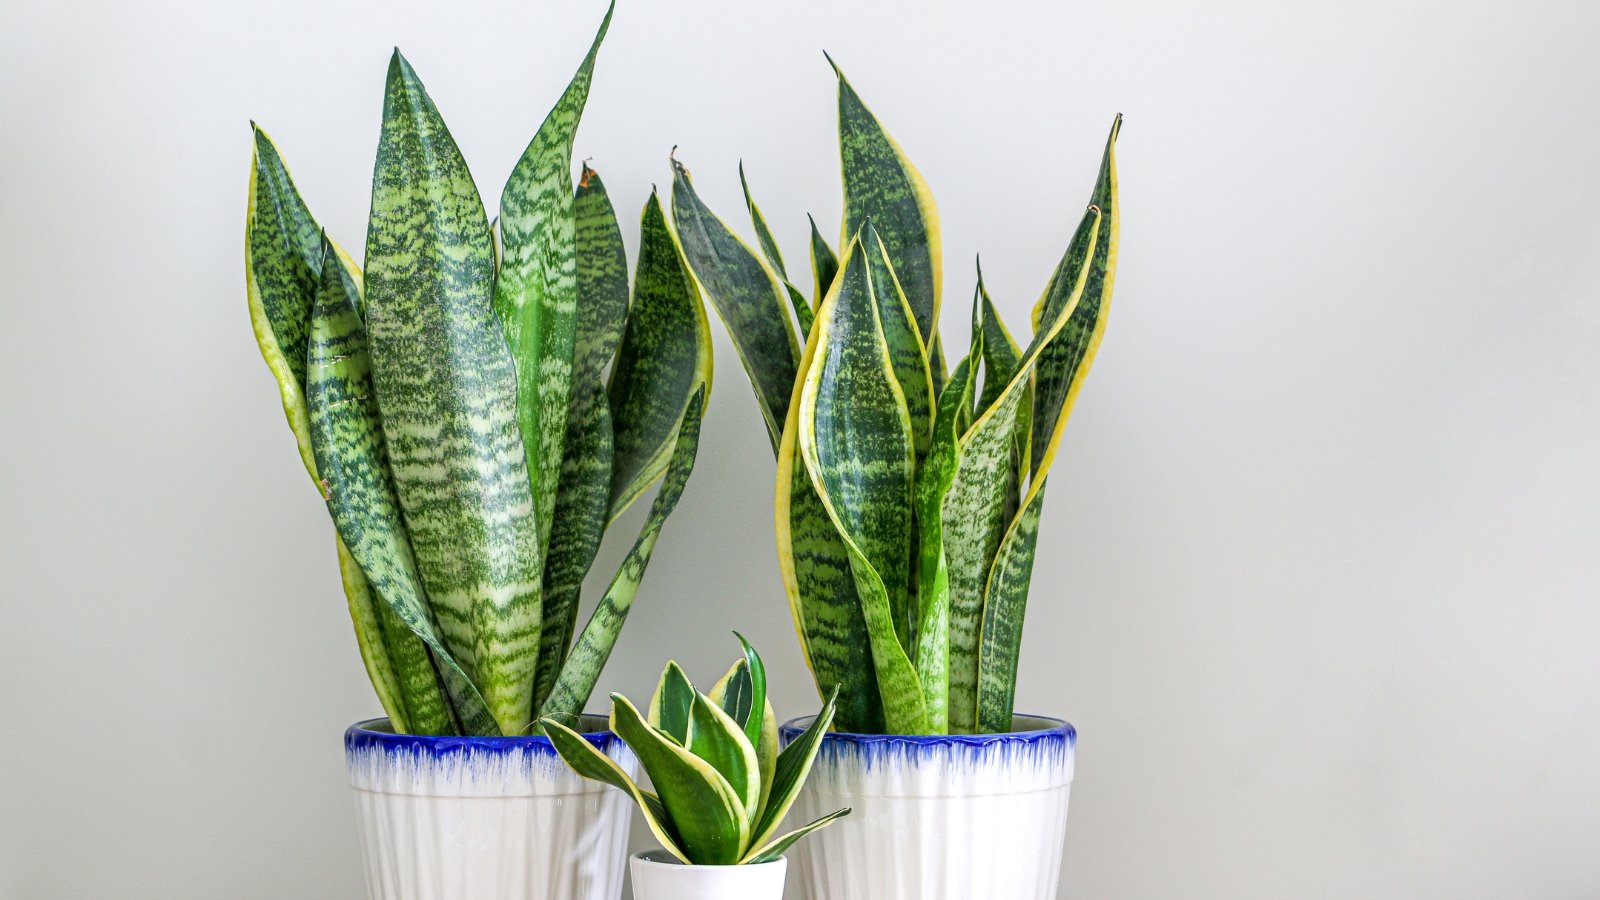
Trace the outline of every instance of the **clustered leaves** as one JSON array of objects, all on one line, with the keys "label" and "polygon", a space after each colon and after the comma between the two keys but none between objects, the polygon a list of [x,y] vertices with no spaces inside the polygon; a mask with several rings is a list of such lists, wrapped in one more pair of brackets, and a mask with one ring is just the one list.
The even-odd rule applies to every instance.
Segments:
[{"label": "clustered leaves", "polygon": [[[600,177],[586,166],[575,191],[571,176],[573,141],[610,11],[586,57],[521,158],[501,194],[498,239],[461,154],[416,73],[397,50],[389,66],[363,270],[322,231],[297,192],[275,144],[256,127],[246,236],[248,288],[253,325],[305,463],[335,522],[343,581],[364,662],[394,729],[411,733],[520,734],[541,715],[570,719],[582,710],[631,606],[658,536],[692,471],[711,373],[709,329],[701,301],[660,203],[653,194],[642,212],[639,256],[631,295],[620,229]],[[642,531],[576,641],[579,590],[607,527],[657,480],[663,482]]]},{"label": "clustered leaves", "polygon": [[761,252],[750,249],[697,195],[686,168],[674,159],[673,212],[679,238],[694,276],[728,328],[756,395],[777,459],[776,518],[780,565],[803,649],[821,692],[838,687],[838,725],[851,732],[929,734],[1009,731],[1012,723],[1017,660],[1046,480],[1068,417],[1103,334],[1115,269],[1118,226],[1114,145],[1121,118],[1113,125],[1088,207],[1032,313],[1033,335],[1024,348],[1011,337],[977,273],[970,342],[952,371],[938,333],[942,272],[938,216],[926,183],[836,66],[844,207],[841,258],[811,222],[810,259],[816,290],[809,299],[795,287],[741,167],[740,180]]},{"label": "clustered leaves", "polygon": [[682,863],[702,865],[756,864],[777,860],[795,841],[851,812],[844,808],[787,833],[780,833],[783,819],[798,795],[835,713],[831,698],[805,731],[779,753],[776,717],[766,696],[766,674],[759,656],[741,635],[744,654],[708,693],[697,692],[677,662],[668,662],[645,715],[622,694],[612,694],[611,727],[637,755],[655,790],[642,789],[620,766],[584,737],[554,719],[542,723],[558,754],[581,776],[620,788],[635,800],[656,839]]}]

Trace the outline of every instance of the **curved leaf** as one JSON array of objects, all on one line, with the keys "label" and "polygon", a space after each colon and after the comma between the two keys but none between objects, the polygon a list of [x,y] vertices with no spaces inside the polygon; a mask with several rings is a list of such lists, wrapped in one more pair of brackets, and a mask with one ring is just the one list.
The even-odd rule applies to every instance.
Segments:
[{"label": "curved leaf", "polygon": [[750,828],[737,795],[725,777],[709,764],[648,725],[624,695],[612,694],[611,727],[639,757],[665,809],[673,831],[678,837],[678,845],[691,864],[732,865],[740,859],[749,842]]},{"label": "curved leaf", "polygon": [[[1038,365],[1038,396],[1033,427],[1034,477],[990,570],[986,587],[979,662],[978,725],[986,731],[1004,731],[1011,727],[1018,653],[1046,480],[1066,424],[1104,333],[1114,280],[1120,224],[1114,146],[1121,122],[1120,115],[1113,124],[1092,198],[1102,214],[1094,239],[1076,238],[1038,306],[1041,316],[1067,305],[1072,308],[1060,333],[1041,354]],[[1087,265],[1076,305],[1061,296],[1071,273]]]},{"label": "curved leaf", "polygon": [[705,695],[696,693],[692,697],[690,712],[691,727],[688,748],[694,755],[710,763],[727,781],[734,790],[749,824],[753,827],[760,812],[761,772],[755,745],[748,740],[737,722]]},{"label": "curved leaf", "polygon": [[685,262],[654,191],[642,210],[640,246],[634,281],[634,297],[609,388],[609,400],[615,429],[614,464],[610,486],[610,518],[614,520],[666,470],[690,399],[697,390],[708,389],[713,375],[709,324]]},{"label": "curved leaf", "polygon": [[776,275],[697,196],[685,166],[673,159],[674,182],[672,195],[673,219],[686,260],[694,276],[729,331],[755,392],[775,450],[778,445],[795,377],[799,348]]},{"label": "curved leaf", "polygon": [[[358,286],[328,248],[310,324],[307,365],[307,395],[311,440],[326,501],[340,535],[368,581],[405,628],[425,642],[445,666],[457,667],[437,634],[422,592],[392,481],[376,403],[372,389],[366,331],[357,311]],[[421,647],[417,647],[397,670],[412,731],[424,734],[443,733],[452,727],[433,665]],[[480,712],[483,704],[474,693],[469,698]],[[481,715],[462,717],[481,722]]]},{"label": "curved leaf", "polygon": [[651,700],[647,720],[650,725],[673,737],[680,745],[688,746],[691,726],[690,713],[696,693],[687,675],[676,662],[669,660],[658,682],[657,688]]},{"label": "curved leaf", "polygon": [[479,196],[456,146],[413,70],[397,52],[390,66],[368,232],[366,287],[373,379],[397,493],[403,509],[416,563],[446,646],[482,692],[503,733],[519,734],[529,727],[541,623],[542,557],[517,415],[517,388],[515,366],[491,311],[493,243]]},{"label": "curved leaf", "polygon": [[871,646],[887,727],[897,733],[923,733],[926,717],[917,677],[900,639],[909,610],[910,551],[913,517],[914,446],[911,420],[894,373],[890,351],[879,321],[869,261],[858,240],[847,250],[837,290],[831,292],[817,318],[817,354],[805,374],[800,400],[799,448],[818,495],[847,549]]},{"label": "curved leaf", "polygon": [[763,846],[753,848],[740,863],[744,864],[757,864],[774,861],[782,857],[787,850],[800,839],[851,813],[851,808],[844,808],[819,818],[799,828],[773,840]]},{"label": "curved leaf", "polygon": [[[1077,272],[1070,291],[1049,308],[1056,314],[1035,335],[1012,378],[990,408],[983,412],[960,440],[956,475],[943,502],[941,515],[948,564],[950,596],[950,723],[952,731],[963,733],[977,729],[978,656],[984,617],[984,594],[990,570],[1009,524],[1007,513],[1014,503],[1013,488],[1005,479],[996,479],[996,473],[1015,474],[1012,456],[1020,420],[1018,413],[1038,361],[1063,329],[1085,285],[1088,271],[1087,259]],[[1102,214],[1091,206],[1078,226],[1091,253]],[[1066,277],[1056,279],[1061,291],[1066,291]]]},{"label": "curved leaf", "polygon": [[543,709],[545,715],[576,715],[581,712],[608,657],[631,607],[663,524],[675,507],[693,468],[704,410],[705,387],[701,387],[692,398],[680,427],[674,452],[643,529],[578,638]]},{"label": "curved leaf", "polygon": [[[866,622],[859,602],[849,552],[821,501],[799,451],[799,397],[805,382],[797,379],[779,447],[776,478],[775,517],[780,572],[804,656],[820,694],[838,693],[837,721],[847,732],[878,733],[884,729],[884,715]],[[820,329],[814,328],[808,336],[801,371],[810,371],[819,351]]]},{"label": "curved leaf", "polygon": [[934,400],[928,350],[918,331],[913,312],[900,286],[884,245],[870,218],[862,228],[861,245],[866,255],[879,319],[895,377],[906,405],[917,461],[926,455],[931,435]]},{"label": "curved leaf", "polygon": [[543,718],[540,723],[558,754],[566,764],[582,777],[616,787],[628,793],[635,801],[653,835],[662,846],[686,864],[691,862],[679,845],[679,838],[674,832],[664,805],[655,793],[640,788],[617,763],[575,731],[553,718]]},{"label": "curved leaf", "polygon": [[[737,721],[744,716],[748,725],[750,715],[754,713],[754,688],[747,659],[741,659],[707,692],[707,696]],[[764,809],[767,802],[767,793],[770,789],[778,750],[777,718],[768,699],[762,703],[762,712],[759,720],[760,734],[755,743],[762,791],[759,801],[759,808]]]},{"label": "curved leaf", "polygon": [[[253,147],[246,220],[246,260],[247,296],[253,330],[263,357],[273,375],[302,463],[314,482],[318,480],[304,395],[304,373],[310,316],[322,253],[320,230],[297,191],[276,146],[262,129],[252,123]],[[344,543],[335,536],[342,584],[363,663],[385,713],[399,731],[411,730],[395,659],[408,639],[396,629],[384,629],[382,608]],[[411,637],[412,651],[421,645]]]},{"label": "curved leaf", "polygon": [[821,744],[822,737],[833,724],[836,692],[832,692],[818,715],[802,734],[782,750],[778,758],[769,797],[749,843],[749,847],[762,848],[771,842],[809,774]]}]

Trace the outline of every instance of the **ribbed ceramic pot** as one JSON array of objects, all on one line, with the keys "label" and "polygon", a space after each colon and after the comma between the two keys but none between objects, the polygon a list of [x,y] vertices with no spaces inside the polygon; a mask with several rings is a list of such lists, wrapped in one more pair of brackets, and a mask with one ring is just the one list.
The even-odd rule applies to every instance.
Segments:
[{"label": "ribbed ceramic pot", "polygon": [[761,864],[711,866],[682,864],[663,849],[635,854],[631,859],[633,900],[782,900],[787,862],[785,858]]},{"label": "ribbed ceramic pot", "polygon": [[[621,894],[631,810],[627,794],[571,773],[546,737],[473,737],[396,735],[385,718],[352,725],[345,737],[348,775],[355,794],[358,825],[370,900],[616,900]],[[587,738],[636,778],[638,761],[600,716],[583,716],[580,725]]]},{"label": "ribbed ceramic pot", "polygon": [[[792,851],[799,897],[812,900],[1055,900],[1074,763],[1075,729],[1058,719],[1017,715],[1011,733],[925,737],[828,733],[823,739],[814,767],[790,815],[800,823],[849,806],[853,813],[803,840]],[[784,743],[798,737],[810,718],[788,721],[781,730]]]}]

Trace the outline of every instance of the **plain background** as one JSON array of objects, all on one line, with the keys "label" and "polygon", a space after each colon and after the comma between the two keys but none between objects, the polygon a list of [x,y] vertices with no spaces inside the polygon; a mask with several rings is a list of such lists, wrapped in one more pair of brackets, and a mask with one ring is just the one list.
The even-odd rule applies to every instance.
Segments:
[{"label": "plain background", "polygon": [[[712,206],[740,224],[739,157],[792,262],[804,259],[805,213],[835,229],[839,205],[831,75],[819,51],[829,49],[927,175],[944,214],[948,343],[961,345],[975,252],[1013,329],[1024,320],[1082,209],[1112,114],[1122,112],[1123,253],[1110,329],[1052,479],[1021,671],[1020,707],[1070,717],[1082,732],[1063,898],[1592,898],[1600,895],[1600,186],[1600,6],[1586,0],[1113,3],[621,2],[578,141],[631,219],[678,149]],[[9,0],[0,37],[0,610],[0,895],[9,898],[355,898],[362,890],[339,738],[346,724],[377,712],[342,609],[326,515],[303,474],[247,323],[241,256],[250,117],[276,136],[317,216],[359,254],[387,54],[400,44],[442,108],[490,201],[589,42],[601,2],[51,2]],[[718,379],[697,474],[664,536],[602,689],[644,693],[668,656],[707,679],[734,657],[733,627],[750,634],[774,668],[782,715],[815,709],[782,598],[769,527],[772,462],[744,374],[717,324]],[[639,518],[633,517],[596,566],[609,576]]]}]

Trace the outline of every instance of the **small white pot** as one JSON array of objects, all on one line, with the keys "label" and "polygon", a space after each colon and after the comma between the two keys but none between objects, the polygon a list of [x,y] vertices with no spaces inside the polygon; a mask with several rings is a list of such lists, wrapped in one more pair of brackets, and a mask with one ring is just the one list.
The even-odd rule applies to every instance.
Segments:
[{"label": "small white pot", "polygon": [[[796,860],[799,897],[812,900],[1055,900],[1074,763],[1075,729],[1061,720],[1017,715],[1012,733],[922,737],[828,733],[823,739],[814,767],[791,812],[792,822],[806,822],[842,807],[852,807],[853,813],[799,842],[792,852]],[[788,721],[781,731],[785,743],[794,740],[811,720]]]},{"label": "small white pot", "polygon": [[[547,737],[477,737],[396,735],[383,718],[352,725],[345,739],[349,779],[353,788],[370,900],[529,900],[534,897],[567,900],[615,900],[621,893],[632,807],[626,793],[576,776],[561,761]],[[580,725],[587,738],[636,778],[638,761],[601,717],[583,716]]]},{"label": "small white pot", "polygon": [[630,862],[634,900],[782,900],[787,863],[785,858],[762,864],[707,866],[682,864],[665,850],[655,850],[635,854]]}]

